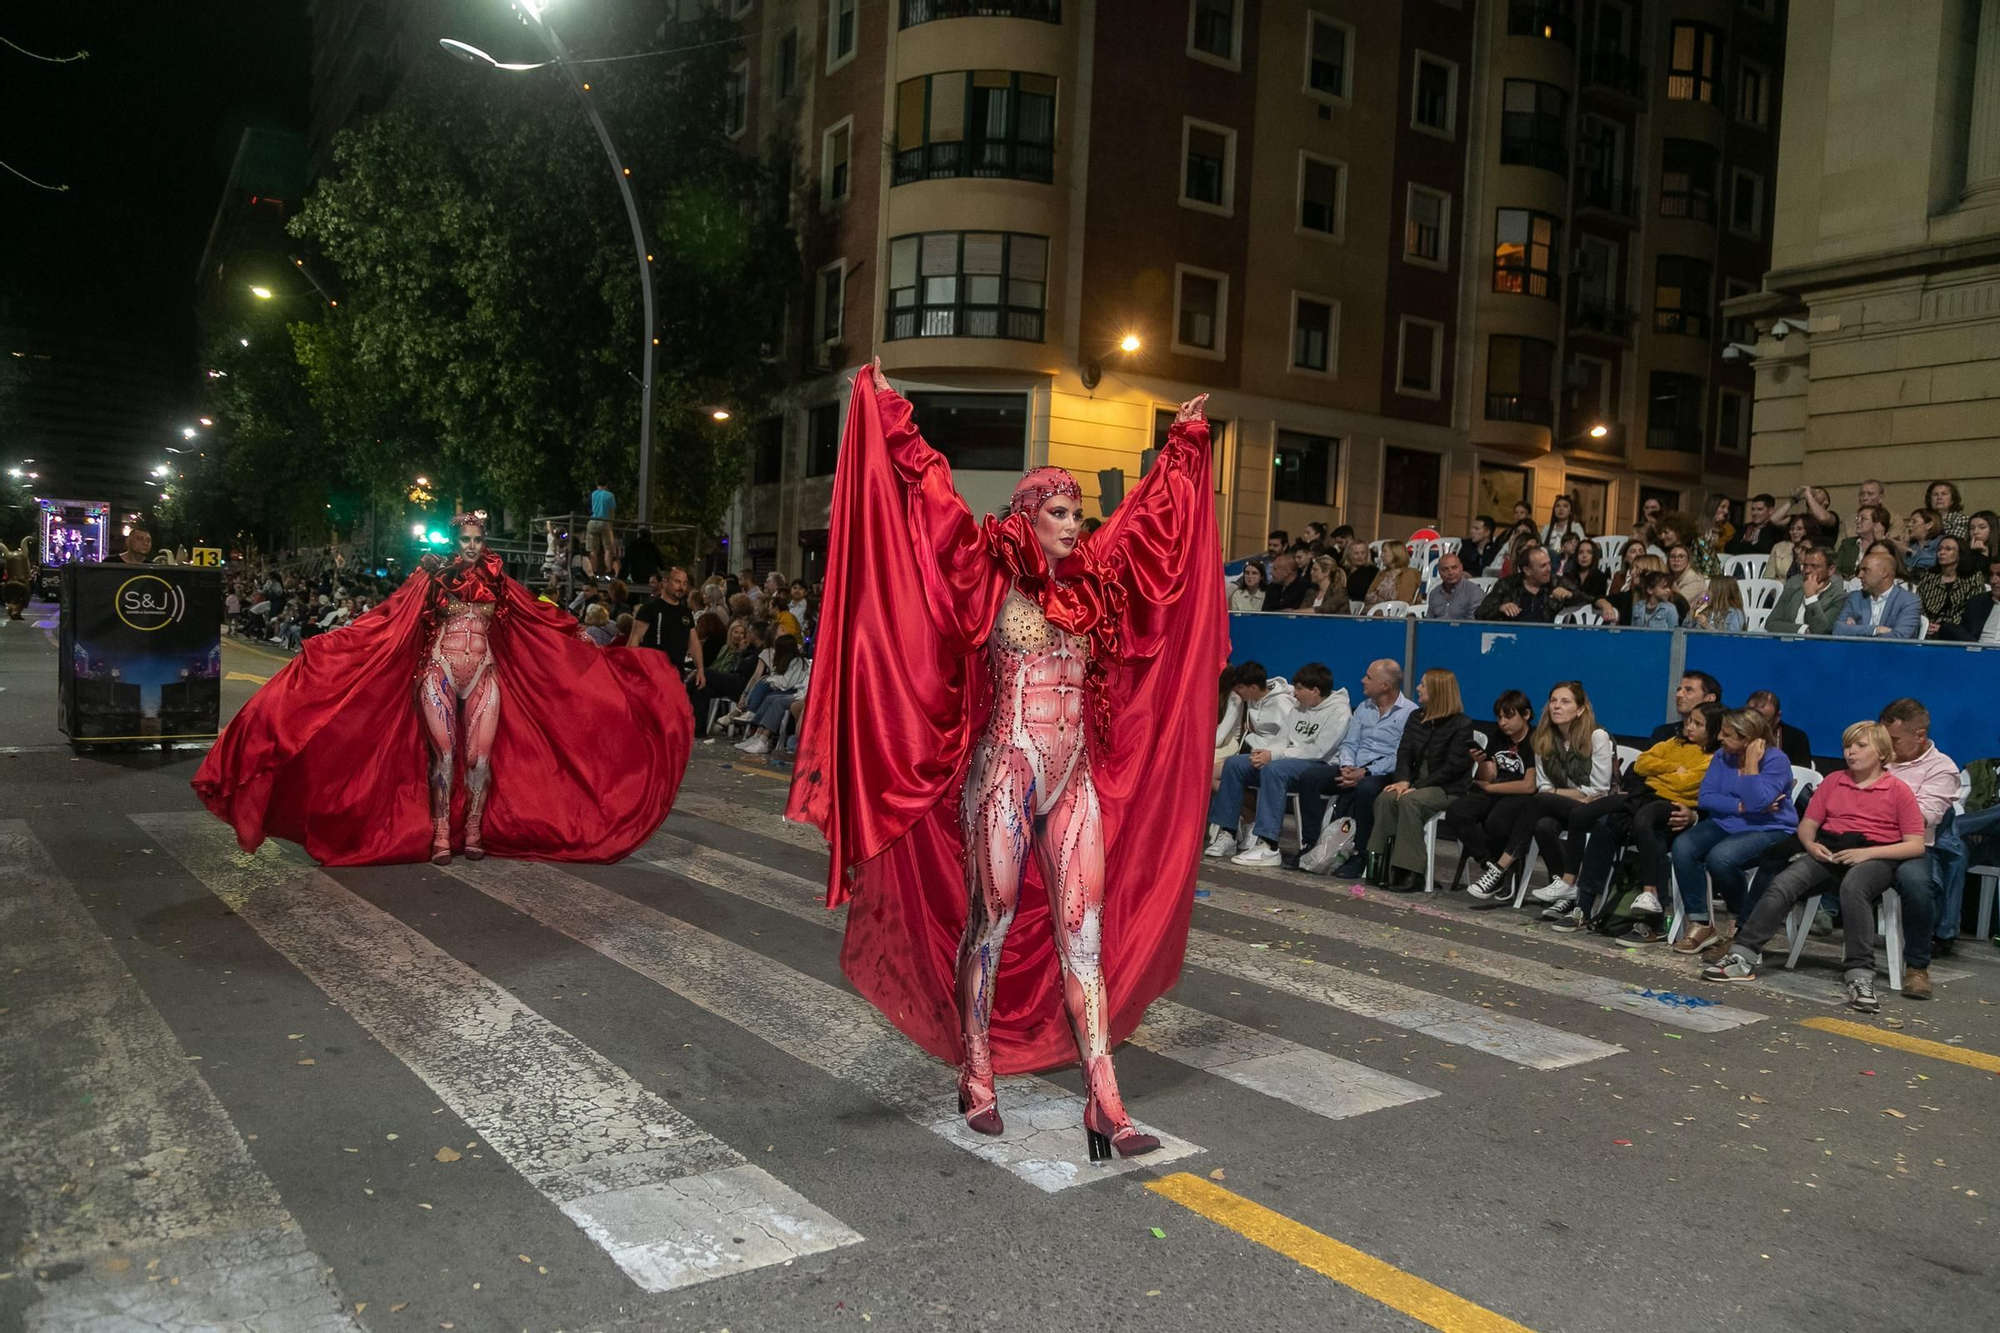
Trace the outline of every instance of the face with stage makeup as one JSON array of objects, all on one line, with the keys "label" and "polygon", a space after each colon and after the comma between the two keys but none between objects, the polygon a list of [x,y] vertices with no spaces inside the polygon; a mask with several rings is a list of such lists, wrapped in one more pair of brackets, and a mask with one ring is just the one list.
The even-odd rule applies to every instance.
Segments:
[{"label": "face with stage makeup", "polygon": [[1074,550],[1080,535],[1082,518],[1080,504],[1070,495],[1059,493],[1043,502],[1035,517],[1035,533],[1051,566],[1058,564]]},{"label": "face with stage makeup", "polygon": [[457,552],[459,559],[468,562],[478,561],[484,555],[484,524],[476,522],[468,522],[457,527]]}]

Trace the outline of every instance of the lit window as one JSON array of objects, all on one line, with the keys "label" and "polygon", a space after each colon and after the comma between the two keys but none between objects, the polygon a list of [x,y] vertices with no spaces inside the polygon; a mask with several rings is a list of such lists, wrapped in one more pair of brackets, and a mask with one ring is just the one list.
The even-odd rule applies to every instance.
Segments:
[{"label": "lit window", "polygon": [[1667,93],[1669,99],[1715,103],[1717,73],[1719,66],[1720,33],[1709,25],[1687,22],[1675,22],[1672,27],[1670,47],[1670,64]]},{"label": "lit window", "polygon": [[1338,239],[1344,231],[1345,167],[1337,162],[1301,153],[1299,218],[1298,225],[1302,230]]},{"label": "lit window", "polygon": [[1496,218],[1495,269],[1493,289],[1498,292],[1553,298],[1556,293],[1554,269],[1557,223],[1553,217],[1529,210],[1501,209]]},{"label": "lit window", "polygon": [[1047,76],[983,70],[942,73],[906,80],[898,87],[893,184],[960,177],[1009,178],[1050,182],[1053,175],[1056,80]]},{"label": "lit window", "polygon": [[1711,287],[1711,267],[1706,261],[1686,256],[1662,255],[1657,257],[1654,309],[1656,331],[1706,338],[1709,331],[1709,299]]}]

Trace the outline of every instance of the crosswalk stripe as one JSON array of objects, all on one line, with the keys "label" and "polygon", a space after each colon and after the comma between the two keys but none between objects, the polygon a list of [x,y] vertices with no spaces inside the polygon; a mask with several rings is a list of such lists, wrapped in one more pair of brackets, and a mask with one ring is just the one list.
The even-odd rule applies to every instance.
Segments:
[{"label": "crosswalk stripe", "polygon": [[238,851],[229,828],[204,814],[146,814],[130,818],[423,1081],[502,1157],[584,1231],[642,1290],[666,1291],[859,1242],[860,1236],[722,1143],[604,1057],[420,934],[319,871],[285,858],[273,844],[252,856]]},{"label": "crosswalk stripe", "polygon": [[[451,865],[452,876],[802,1061],[858,1089],[913,1122],[1048,1193],[1102,1178],[1103,1170],[1088,1163],[1081,1126],[1083,1100],[1038,1076],[1002,1080],[1001,1099],[1007,1134],[991,1139],[968,1131],[956,1109],[956,1088],[951,1072],[900,1034],[864,1000],[756,952],[554,866],[517,863],[504,866],[492,863]],[[1156,1153],[1111,1164],[1116,1171],[1147,1169],[1203,1150],[1147,1125],[1163,1139]]]},{"label": "crosswalk stripe", "polygon": [[[1154,1002],[1131,1042],[1173,1060],[1330,1119],[1340,1119],[1439,1095],[1439,1091],[1167,999]],[[641,858],[656,867],[778,910],[829,930],[839,930],[845,914],[828,911],[815,900],[819,888],[813,881],[666,834],[657,834],[647,850],[665,854]]]},{"label": "crosswalk stripe", "polygon": [[1363,918],[1219,885],[1212,888],[1208,906],[1269,924],[1278,924],[1365,947],[1471,972],[1521,988],[1602,1006],[1672,1026],[1703,1032],[1724,1031],[1763,1020],[1767,1015],[1710,1003],[1692,1006],[1660,998],[1661,993],[1605,977],[1554,975],[1549,964]]},{"label": "crosswalk stripe", "polygon": [[694,791],[684,787],[676,795],[673,812],[736,828],[742,831],[784,842],[823,855],[828,851],[826,842],[816,829],[708,792]]},{"label": "crosswalk stripe", "polygon": [[30,1273],[66,1274],[46,1285],[26,1317],[35,1329],[212,1327],[321,1333],[358,1329],[308,1243],[208,1084],[23,820],[0,820],[0,974],[5,975],[7,1021],[0,1025],[0,1179],[10,1180],[25,1250],[8,1258]]}]

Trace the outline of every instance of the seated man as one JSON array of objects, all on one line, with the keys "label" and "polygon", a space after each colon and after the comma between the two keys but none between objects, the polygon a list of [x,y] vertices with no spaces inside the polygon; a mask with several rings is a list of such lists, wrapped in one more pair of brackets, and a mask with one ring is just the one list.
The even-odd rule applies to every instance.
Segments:
[{"label": "seated man", "polygon": [[1724,547],[1724,553],[1732,555],[1768,554],[1783,536],[1783,530],[1773,519],[1774,498],[1768,494],[1760,494],[1749,499],[1745,524]]},{"label": "seated man", "polygon": [[1497,531],[1496,523],[1490,516],[1480,515],[1471,520],[1468,536],[1462,540],[1458,551],[1464,569],[1475,577],[1484,575],[1489,567],[1497,566],[1504,553],[1504,542]]},{"label": "seated man", "polygon": [[1661,724],[1651,733],[1650,742],[1656,744],[1682,736],[1686,716],[1705,703],[1720,703],[1722,688],[1717,678],[1705,671],[1691,670],[1683,673],[1677,685],[1674,701],[1676,720]]},{"label": "seated man", "polygon": [[[1790,863],[1748,912],[1727,952],[1701,973],[1706,981],[1737,982],[1756,980],[1762,946],[1778,931],[1793,907],[1810,896],[1839,892],[1845,921],[1843,967],[1850,1007],[1871,1013],[1880,1009],[1873,985],[1874,906],[1895,880],[1897,863],[1924,855],[1922,816],[1909,788],[1886,770],[1893,753],[1887,730],[1878,722],[1857,722],[1842,737],[1848,768],[1821,782],[1796,833],[1805,854]],[[1903,898],[1905,933],[1913,940],[1931,929],[1927,902]],[[1910,999],[1930,999],[1931,988],[1926,969],[1910,966],[1906,958],[1903,994]]]},{"label": "seated man", "polygon": [[1484,621],[1507,621],[1533,623],[1552,623],[1559,613],[1590,604],[1574,584],[1554,578],[1551,554],[1544,546],[1531,546],[1522,558],[1520,572],[1498,581],[1479,607],[1478,618]]},{"label": "seated man", "polygon": [[1833,628],[1833,635],[1856,637],[1886,637],[1905,640],[1917,640],[1922,619],[1921,607],[1916,594],[1896,581],[1897,567],[1893,557],[1878,548],[1863,556],[1859,568],[1860,587],[1850,592]]},{"label": "seated man", "polygon": [[[1297,786],[1300,800],[1301,848],[1311,847],[1300,857],[1300,869],[1317,875],[1336,871],[1347,878],[1359,877],[1365,868],[1364,849],[1371,831],[1377,795],[1393,780],[1396,757],[1405,724],[1418,710],[1415,701],[1401,695],[1402,668],[1392,659],[1380,659],[1370,664],[1362,682],[1364,705],[1354,712],[1348,732],[1331,764],[1318,765],[1300,777]],[[1327,820],[1327,800],[1333,800],[1332,821]]]},{"label": "seated man", "polygon": [[1986,579],[1989,590],[1973,597],[1968,601],[1959,621],[1945,627],[1943,637],[1962,642],[1975,642],[1988,645],[2000,645],[2000,562],[1987,570]]},{"label": "seated man", "polygon": [[1466,567],[1460,555],[1456,552],[1443,554],[1437,565],[1438,580],[1429,593],[1427,601],[1427,615],[1430,620],[1471,620],[1476,614],[1484,597],[1480,587],[1467,576]]},{"label": "seated man", "polygon": [[1931,956],[1952,953],[1961,921],[1966,862],[1963,844],[1952,823],[1960,786],[1958,765],[1929,739],[1930,713],[1920,701],[1906,697],[1891,701],[1878,718],[1888,731],[1893,753],[1888,771],[1912,790],[1923,819],[1927,855],[1899,864],[1895,885],[1908,913],[1913,899],[1922,898],[1935,922],[1935,940],[1910,937],[1905,942],[1905,968],[1927,969]]},{"label": "seated man", "polygon": [[1778,635],[1830,634],[1844,605],[1846,584],[1833,569],[1831,557],[1824,547],[1817,545],[1803,552],[1797,560],[1802,579],[1785,584],[1765,625],[1765,632]]},{"label": "seated man", "polygon": [[1247,841],[1246,852],[1268,852],[1243,864],[1274,865],[1281,863],[1277,847],[1289,792],[1300,775],[1314,767],[1327,767],[1322,761],[1341,742],[1348,728],[1351,711],[1345,690],[1334,691],[1331,671],[1317,661],[1301,667],[1292,682],[1293,707],[1282,742],[1226,759],[1210,807],[1211,837],[1203,854],[1214,858],[1231,857],[1236,851],[1235,833],[1247,788],[1256,787],[1258,796],[1253,836]]},{"label": "seated man", "polygon": [[1760,690],[1752,693],[1746,701],[1746,706],[1763,714],[1771,725],[1773,739],[1795,767],[1812,768],[1811,742],[1802,730],[1782,721],[1780,699],[1773,691]]}]

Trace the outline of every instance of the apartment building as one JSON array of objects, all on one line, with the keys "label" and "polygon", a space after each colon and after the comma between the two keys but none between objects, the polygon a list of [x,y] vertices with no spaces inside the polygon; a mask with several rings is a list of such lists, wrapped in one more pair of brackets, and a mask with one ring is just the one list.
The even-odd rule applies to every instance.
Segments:
[{"label": "apartment building", "polygon": [[761,425],[755,468],[729,522],[738,562],[811,573],[823,552],[848,374],[878,354],[976,509],[999,506],[1022,468],[1051,462],[1074,471],[1095,508],[1136,482],[1179,400],[1210,392],[1220,529],[1232,555],[1316,518],[1396,533],[1574,493],[1593,528],[1617,527],[1650,495],[1689,506],[1746,485],[1752,372],[1725,351],[1719,301],[1754,289],[1769,260],[1769,213],[1783,39],[1782,0],[1164,0],[1134,11],[1084,0],[728,0],[746,35],[728,123],[749,149],[795,145],[806,184],[797,203],[812,276],[786,337],[797,379]]}]

